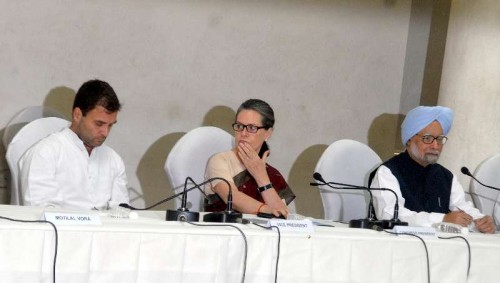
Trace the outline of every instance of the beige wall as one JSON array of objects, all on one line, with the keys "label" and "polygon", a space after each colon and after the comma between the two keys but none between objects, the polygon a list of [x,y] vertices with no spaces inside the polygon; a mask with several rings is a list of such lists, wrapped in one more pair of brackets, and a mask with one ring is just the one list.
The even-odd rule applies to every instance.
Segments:
[{"label": "beige wall", "polygon": [[450,136],[450,140],[443,153],[442,162],[459,175],[462,185],[468,191],[469,178],[459,173],[462,166],[467,166],[472,173],[481,161],[500,152],[500,135],[498,130],[500,118],[500,71],[500,54],[498,49],[500,41],[500,2],[496,1],[452,1],[450,19],[441,86],[439,103],[453,108],[455,112],[455,120]]},{"label": "beige wall", "polygon": [[[322,151],[335,140],[349,138],[368,143],[385,158],[394,151],[407,45],[411,5],[410,1],[190,1],[34,1],[14,1],[0,0],[0,130],[14,114],[26,106],[44,104],[68,113],[74,93],[83,81],[93,78],[108,80],[125,105],[107,143],[121,154],[125,162],[135,205],[150,204],[171,193],[162,166],[170,149],[183,133],[201,125],[214,125],[228,129],[237,106],[247,98],[256,97],[265,99],[275,108],[277,123],[270,145],[273,151],[270,162],[282,171],[299,197],[297,207],[300,213],[321,217],[322,209],[319,194],[308,185],[315,165]],[[1,168],[5,174],[6,164],[2,159]]]}]

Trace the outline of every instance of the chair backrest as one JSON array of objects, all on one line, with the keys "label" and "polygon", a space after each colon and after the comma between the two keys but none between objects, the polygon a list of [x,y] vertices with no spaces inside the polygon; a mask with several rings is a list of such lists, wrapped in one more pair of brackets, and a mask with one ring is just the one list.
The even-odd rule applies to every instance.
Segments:
[{"label": "chair backrest", "polygon": [[19,130],[10,143],[9,143],[6,154],[6,158],[11,174],[11,204],[18,205],[22,205],[22,195],[18,183],[19,170],[18,163],[23,154],[33,145],[40,140],[52,133],[58,132],[69,125],[70,121],[55,117],[49,117],[45,118],[40,118],[29,123]]},{"label": "chair backrest", "polygon": [[[370,148],[366,145],[357,141],[345,139],[336,141],[327,148],[320,158],[316,166],[315,171],[320,173],[327,182],[335,182],[360,186],[367,186],[369,173],[378,166],[382,161],[378,155]],[[368,192],[361,190],[333,190],[325,186],[320,186],[320,194],[322,199],[324,210],[324,218],[330,220],[348,222],[348,220],[366,218],[369,198]]]},{"label": "chair backrest", "polygon": [[[184,188],[184,184],[187,177],[191,177],[195,182],[200,183],[204,181],[204,174],[206,165],[209,158],[216,153],[229,150],[233,147],[234,139],[229,133],[219,128],[210,126],[206,126],[193,129],[184,135],[174,146],[168,156],[164,168],[174,193],[175,194],[182,192]],[[203,211],[203,199],[199,190],[191,190],[187,195],[187,201],[188,209],[192,211]],[[181,198],[175,198],[176,208],[181,207]]]},{"label": "chair backrest", "polygon": [[30,122],[40,118],[47,117],[58,117],[63,119],[67,118],[62,114],[56,110],[49,107],[43,106],[31,106],[23,109],[14,115],[11,119],[7,124],[5,128],[2,140],[4,148],[7,148],[10,143],[19,130],[23,127]]},{"label": "chair backrest", "polygon": [[[470,186],[470,192],[475,205],[483,214],[492,215],[497,226],[500,227],[500,210],[498,202],[499,201],[500,191],[488,188],[471,179]],[[497,154],[483,161],[475,170],[474,175],[478,180],[487,185],[498,188],[500,187],[500,180],[499,176],[500,168],[500,154]]]}]

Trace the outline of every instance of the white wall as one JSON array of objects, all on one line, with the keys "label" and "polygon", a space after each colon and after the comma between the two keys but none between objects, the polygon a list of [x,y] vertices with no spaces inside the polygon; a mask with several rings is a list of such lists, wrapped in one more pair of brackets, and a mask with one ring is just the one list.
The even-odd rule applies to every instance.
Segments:
[{"label": "white wall", "polygon": [[473,172],[481,161],[500,152],[500,135],[498,129],[498,124],[500,120],[500,81],[499,77],[500,63],[500,54],[498,48],[500,41],[500,2],[496,1],[452,1],[448,34],[441,86],[439,103],[451,107],[455,112],[455,119],[450,138],[443,153],[442,162],[459,175],[459,179],[467,191],[470,179],[459,173],[462,166],[466,166]]},{"label": "white wall", "polygon": [[[13,115],[26,106],[43,104],[69,113],[74,93],[84,81],[94,78],[106,79],[115,89],[124,106],[107,143],[121,154],[126,164],[131,189],[145,195],[148,205],[171,193],[162,167],[169,150],[183,133],[202,125],[215,125],[228,129],[236,108],[243,100],[253,97],[263,98],[275,108],[277,123],[270,145],[273,151],[270,162],[282,171],[299,197],[297,205],[300,213],[322,216],[319,194],[307,185],[319,155],[326,146],[337,139],[348,138],[375,144],[391,153],[395,144],[380,141],[393,140],[399,109],[411,4],[407,1],[171,1],[136,0],[114,1],[13,1],[1,0],[0,5],[0,130]],[[145,198],[140,197],[133,203],[142,207]]]}]

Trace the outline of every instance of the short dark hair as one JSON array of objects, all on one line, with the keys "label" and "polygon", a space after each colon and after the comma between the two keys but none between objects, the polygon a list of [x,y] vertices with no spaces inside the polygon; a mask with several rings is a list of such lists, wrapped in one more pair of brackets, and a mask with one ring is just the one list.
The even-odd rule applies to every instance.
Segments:
[{"label": "short dark hair", "polygon": [[258,99],[249,99],[247,100],[241,104],[237,111],[236,116],[243,110],[252,110],[258,112],[262,117],[262,126],[266,129],[272,128],[274,126],[275,120],[274,116],[274,112],[270,105],[266,102],[262,100]]},{"label": "short dark hair", "polygon": [[77,106],[82,112],[83,117],[90,111],[96,107],[101,106],[105,108],[108,112],[113,113],[118,111],[121,109],[121,105],[115,92],[111,86],[106,82],[100,80],[94,79],[96,80],[90,80],[84,83],[79,89],[76,94],[73,105],[74,110]]}]

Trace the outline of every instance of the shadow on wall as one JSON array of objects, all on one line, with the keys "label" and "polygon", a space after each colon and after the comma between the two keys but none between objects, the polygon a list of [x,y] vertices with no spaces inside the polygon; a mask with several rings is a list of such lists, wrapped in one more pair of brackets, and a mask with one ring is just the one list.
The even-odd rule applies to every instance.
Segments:
[{"label": "shadow on wall", "polygon": [[232,125],[235,119],[236,112],[232,109],[226,106],[216,106],[209,110],[206,114],[203,121],[202,126],[212,126],[220,128],[233,135],[234,132],[232,128]]},{"label": "shadow on wall", "polygon": [[370,126],[368,133],[368,146],[374,150],[380,157],[384,161],[385,161],[394,156],[395,153],[398,153],[404,150],[401,139],[401,133],[400,126],[404,118],[404,115],[398,114],[392,114],[384,113],[375,118]]},{"label": "shadow on wall", "polygon": [[[143,193],[136,198],[144,197],[145,206],[150,206],[167,197],[172,195],[173,191],[164,168],[167,157],[178,140],[184,136],[186,132],[178,132],[165,135],[152,144],[140,160],[136,173]],[[203,122],[201,126],[211,126],[218,127],[232,134],[233,132],[231,124],[234,120],[235,115],[235,111],[228,107],[224,106],[216,106],[208,111],[204,118]],[[164,204],[158,206],[153,210],[158,210],[175,209],[175,201],[172,200]]]},{"label": "shadow on wall", "polygon": [[45,99],[43,105],[50,108],[56,110],[62,114],[70,121],[72,117],[72,112],[73,102],[76,95],[75,90],[64,86],[59,86],[61,87],[56,87],[50,90]]},{"label": "shadow on wall", "polygon": [[[139,162],[136,173],[142,189],[142,197],[144,198],[145,206],[150,206],[167,197],[173,194],[166,174],[164,170],[164,165],[168,154],[176,143],[185,133],[178,132],[168,134],[160,138],[149,147]],[[156,210],[174,209],[174,201],[171,201],[153,208]]]},{"label": "shadow on wall", "polygon": [[[0,177],[0,204],[6,204],[10,203],[10,171],[7,164],[5,157],[6,153],[6,149],[3,144],[4,143],[0,142]],[[6,128],[4,128],[0,130],[0,137],[3,137],[5,129]]]},{"label": "shadow on wall", "polygon": [[0,177],[0,203],[5,204],[10,202],[10,170],[8,167],[5,157],[8,145],[4,145],[4,142],[9,143],[18,131],[25,125],[31,121],[42,117],[61,116],[61,113],[66,119],[71,120],[71,115],[73,102],[75,95],[75,91],[67,87],[61,86],[50,90],[45,99],[43,105],[38,106],[34,105],[26,105],[17,111],[9,120],[9,124],[0,130],[0,137],[2,137],[2,142],[0,142],[0,168],[3,168]]},{"label": "shadow on wall", "polygon": [[318,144],[309,147],[300,154],[292,166],[288,179],[289,184],[296,196],[296,200],[295,201],[297,213],[316,218],[323,218],[324,216],[323,208],[320,194],[317,187],[311,187],[309,183],[313,181],[312,175],[313,175],[316,165],[321,156],[328,146],[329,145]]}]

